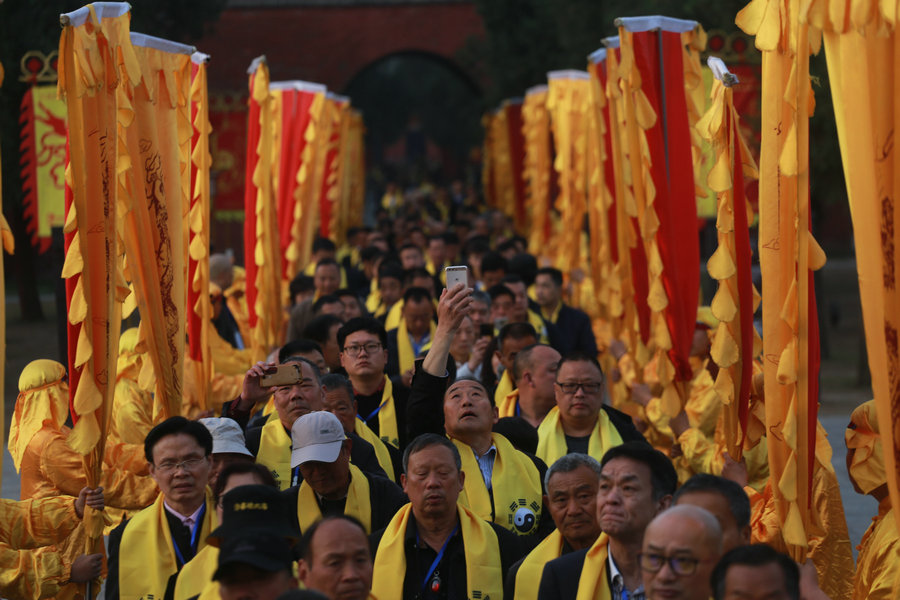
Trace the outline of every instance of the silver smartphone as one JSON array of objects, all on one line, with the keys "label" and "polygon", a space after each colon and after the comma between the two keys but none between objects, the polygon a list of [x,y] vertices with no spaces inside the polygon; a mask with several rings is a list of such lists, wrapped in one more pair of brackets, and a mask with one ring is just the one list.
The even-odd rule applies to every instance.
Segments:
[{"label": "silver smartphone", "polygon": [[451,290],[457,283],[461,283],[465,286],[468,287],[468,267],[463,265],[464,266],[449,266],[445,268],[446,288]]}]

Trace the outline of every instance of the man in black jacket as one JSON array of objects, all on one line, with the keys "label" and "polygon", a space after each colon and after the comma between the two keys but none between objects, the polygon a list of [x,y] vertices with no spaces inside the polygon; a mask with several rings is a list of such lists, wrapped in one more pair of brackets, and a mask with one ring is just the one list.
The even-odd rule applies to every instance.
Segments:
[{"label": "man in black jacket", "polygon": [[541,315],[551,326],[548,331],[551,345],[564,355],[576,351],[597,355],[598,351],[589,316],[583,311],[562,303],[562,294],[563,276],[560,270],[550,267],[538,269],[535,281],[535,290],[537,301],[541,308]]}]

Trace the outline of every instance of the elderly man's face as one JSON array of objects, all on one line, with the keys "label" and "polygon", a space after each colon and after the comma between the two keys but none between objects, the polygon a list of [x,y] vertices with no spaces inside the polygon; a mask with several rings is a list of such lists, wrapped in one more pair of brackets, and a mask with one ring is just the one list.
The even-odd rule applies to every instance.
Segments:
[{"label": "elderly man's face", "polygon": [[489,433],[498,419],[497,407],[492,406],[487,393],[482,385],[474,381],[462,380],[451,385],[445,395],[443,406],[446,431],[451,438],[466,439],[471,435]]},{"label": "elderly man's face", "polygon": [[211,467],[209,458],[194,436],[184,433],[177,433],[161,437],[152,448],[152,462],[150,466],[150,474],[169,503],[180,507],[192,507],[196,509],[203,501]]},{"label": "elderly man's face", "polygon": [[450,512],[455,511],[458,497],[463,488],[464,473],[456,466],[452,452],[447,447],[440,445],[432,445],[421,449],[408,457],[407,474],[401,475],[402,487],[409,498],[416,516],[446,517]]},{"label": "elderly man's face", "polygon": [[[710,576],[720,556],[720,541],[711,544],[710,534],[702,524],[693,519],[673,515],[667,519],[665,513],[650,524],[645,531],[642,549],[642,562],[643,582],[648,600],[707,600],[711,597]],[[654,569],[647,569],[648,556],[650,562],[656,562]]]},{"label": "elderly man's face", "polygon": [[566,540],[577,550],[591,546],[601,532],[596,520],[596,499],[599,480],[597,474],[587,466],[582,465],[567,473],[558,472],[553,474],[547,484],[547,505],[557,528]]},{"label": "elderly man's face", "polygon": [[373,576],[373,564],[366,535],[360,527],[342,519],[337,519],[322,523],[316,531],[311,542],[311,558],[308,562],[304,559],[300,562],[299,571],[300,577],[306,588],[324,593],[331,600],[364,600],[368,598]]},{"label": "elderly man's face", "polygon": [[290,386],[281,386],[275,389],[274,400],[276,412],[285,428],[290,429],[296,419],[310,412],[324,410],[324,390],[320,385],[311,366],[305,362],[297,361],[301,368],[302,380]]}]

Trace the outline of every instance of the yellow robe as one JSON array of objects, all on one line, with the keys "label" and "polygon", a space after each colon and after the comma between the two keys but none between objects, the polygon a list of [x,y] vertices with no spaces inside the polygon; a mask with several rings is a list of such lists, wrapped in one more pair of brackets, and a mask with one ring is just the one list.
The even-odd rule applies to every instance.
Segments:
[{"label": "yellow robe", "polygon": [[56,497],[36,500],[19,501],[0,499],[0,594],[6,598],[34,599],[45,598],[58,594],[71,575],[71,561],[66,559],[54,544],[61,543],[81,522],[74,510],[74,499],[70,497]]},{"label": "yellow robe", "polygon": [[879,511],[864,535],[860,544],[856,571],[853,581],[853,593],[852,600],[890,600],[895,579],[900,573],[900,536],[896,527],[895,514],[890,505],[890,498],[885,498],[879,505]]}]

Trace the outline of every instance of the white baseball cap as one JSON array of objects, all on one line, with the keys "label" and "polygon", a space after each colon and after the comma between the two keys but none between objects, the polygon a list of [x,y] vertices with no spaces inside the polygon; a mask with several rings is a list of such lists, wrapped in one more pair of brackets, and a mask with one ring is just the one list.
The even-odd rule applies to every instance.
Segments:
[{"label": "white baseball cap", "polygon": [[231,418],[220,417],[216,418],[203,418],[198,420],[209,430],[213,440],[212,454],[230,453],[241,454],[253,457],[253,454],[246,448],[244,435],[239,424]]},{"label": "white baseball cap", "polygon": [[314,411],[300,417],[293,423],[291,435],[292,443],[291,468],[295,467],[304,463],[312,461],[331,463],[337,461],[345,436],[342,425],[335,415],[326,411]]}]

